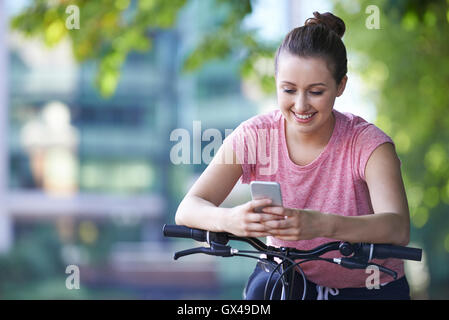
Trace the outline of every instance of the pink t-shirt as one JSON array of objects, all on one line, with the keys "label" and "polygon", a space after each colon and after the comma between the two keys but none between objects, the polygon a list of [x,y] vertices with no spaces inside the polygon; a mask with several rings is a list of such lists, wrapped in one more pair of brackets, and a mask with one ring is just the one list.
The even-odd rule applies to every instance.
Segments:
[{"label": "pink t-shirt", "polygon": [[[243,122],[224,141],[232,141],[234,151],[243,168],[242,183],[248,183],[254,180],[273,181],[280,183],[284,207],[311,210],[347,216],[355,216],[373,214],[368,188],[365,181],[364,170],[369,157],[378,146],[387,142],[394,144],[391,138],[374,125],[351,113],[343,113],[333,109],[336,121],[332,135],[326,147],[315,160],[304,166],[297,165],[290,159],[285,138],[285,120],[280,110],[273,111],[253,117]],[[366,278],[371,275],[363,270],[348,269],[323,261],[311,261],[301,265],[308,279],[319,285],[336,288],[355,287],[365,287]],[[273,237],[267,237],[267,244],[275,246],[285,246],[305,250],[311,249],[321,244],[339,239],[319,238],[300,241],[282,241]],[[374,260],[373,261],[397,272],[399,277],[404,276],[403,261],[398,259]],[[381,284],[392,281],[391,277],[381,272]],[[324,257],[341,257],[338,251],[327,253]]]}]

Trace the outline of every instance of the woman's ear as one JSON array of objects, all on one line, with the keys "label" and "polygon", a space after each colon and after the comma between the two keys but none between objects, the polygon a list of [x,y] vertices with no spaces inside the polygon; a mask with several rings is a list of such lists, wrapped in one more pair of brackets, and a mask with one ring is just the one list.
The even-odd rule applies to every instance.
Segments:
[{"label": "woman's ear", "polygon": [[347,75],[345,75],[340,82],[340,84],[338,86],[337,90],[337,94],[336,96],[338,97],[342,95],[345,89],[348,78]]}]

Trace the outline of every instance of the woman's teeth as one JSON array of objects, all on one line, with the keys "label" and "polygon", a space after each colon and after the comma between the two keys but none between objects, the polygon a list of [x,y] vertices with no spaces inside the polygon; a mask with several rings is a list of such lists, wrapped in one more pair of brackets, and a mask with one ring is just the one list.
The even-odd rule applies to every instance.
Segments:
[{"label": "woman's teeth", "polygon": [[314,114],[314,113],[307,115],[302,115],[295,113],[294,112],[295,116],[296,116],[301,119],[307,119],[313,116]]}]

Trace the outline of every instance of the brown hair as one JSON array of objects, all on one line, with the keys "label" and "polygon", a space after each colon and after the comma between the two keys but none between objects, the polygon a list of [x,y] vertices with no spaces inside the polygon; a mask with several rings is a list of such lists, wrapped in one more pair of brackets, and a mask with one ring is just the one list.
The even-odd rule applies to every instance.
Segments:
[{"label": "brown hair", "polygon": [[281,44],[276,53],[275,60],[275,70],[276,76],[278,71],[278,62],[280,54],[284,51],[301,57],[320,57],[326,60],[335,80],[338,85],[347,73],[347,60],[346,49],[341,39],[345,32],[345,25],[342,19],[328,12],[322,14],[314,12],[314,18],[308,18],[305,22],[304,26],[295,28],[288,33]]}]

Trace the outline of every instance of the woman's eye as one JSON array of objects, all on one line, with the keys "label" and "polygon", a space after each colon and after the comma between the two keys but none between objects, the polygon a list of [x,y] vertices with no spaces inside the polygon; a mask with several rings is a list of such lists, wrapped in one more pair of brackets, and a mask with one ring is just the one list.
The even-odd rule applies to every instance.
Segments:
[{"label": "woman's eye", "polygon": [[311,91],[310,93],[314,95],[320,95],[324,92],[320,91]]},{"label": "woman's eye", "polygon": [[284,92],[290,94],[294,93],[295,91],[296,90],[288,89],[284,89]]}]

